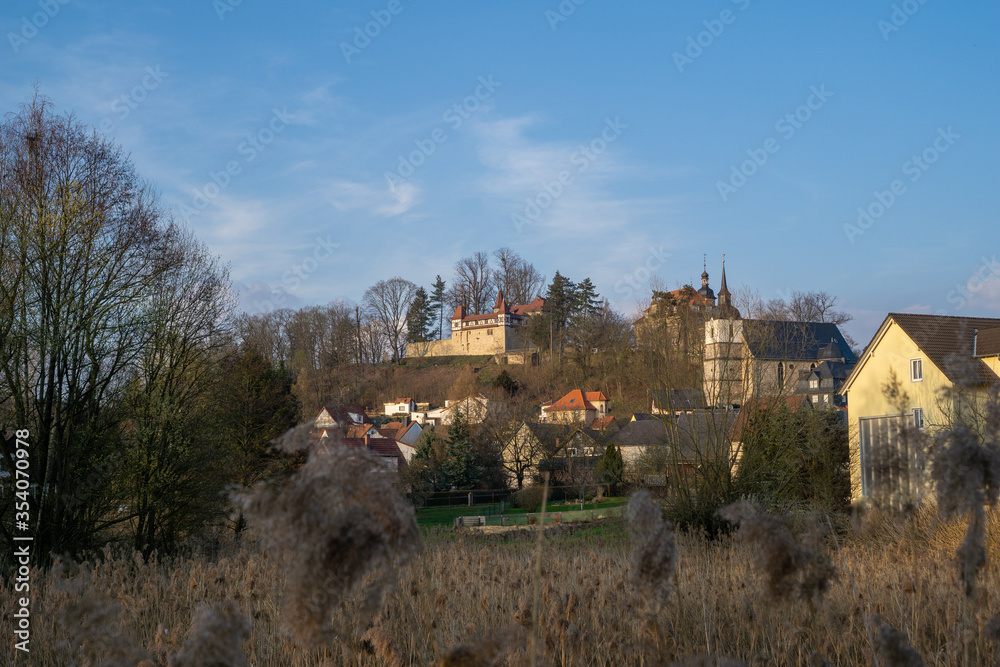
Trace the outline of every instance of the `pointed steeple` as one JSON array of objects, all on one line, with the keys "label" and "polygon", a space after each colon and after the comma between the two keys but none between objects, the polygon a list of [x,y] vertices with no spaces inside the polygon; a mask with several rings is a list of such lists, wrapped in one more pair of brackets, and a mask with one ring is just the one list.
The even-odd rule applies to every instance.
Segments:
[{"label": "pointed steeple", "polygon": [[725,270],[725,255],[723,255],[723,263],[720,289],[718,295],[718,304],[719,308],[718,313],[719,317],[723,319],[742,319],[739,311],[732,305],[731,294],[730,290],[728,289]]},{"label": "pointed steeple", "polygon": [[502,288],[500,288],[497,295],[496,302],[494,306],[493,313],[509,313],[509,308],[505,300]]},{"label": "pointed steeple", "polygon": [[721,306],[723,302],[723,297],[725,297],[725,303],[729,303],[729,298],[731,294],[727,286],[725,267],[725,254],[723,254],[721,284],[718,294],[720,303]]}]

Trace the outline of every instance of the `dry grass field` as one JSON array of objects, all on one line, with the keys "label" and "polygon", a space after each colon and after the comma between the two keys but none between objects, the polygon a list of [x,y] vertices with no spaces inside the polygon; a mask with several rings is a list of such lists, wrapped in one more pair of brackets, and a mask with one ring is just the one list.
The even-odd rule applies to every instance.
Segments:
[{"label": "dry grass field", "polygon": [[[729,536],[715,541],[691,534],[677,535],[674,574],[669,581],[648,581],[650,589],[663,584],[673,592],[659,604],[644,603],[631,575],[633,544],[624,520],[549,527],[540,542],[537,528],[493,534],[437,529],[424,534],[418,552],[393,565],[383,564],[363,575],[368,581],[393,584],[379,608],[367,615],[366,587],[355,588],[337,601],[328,646],[302,649],[283,628],[283,620],[298,616],[284,606],[286,570],[251,537],[168,558],[143,559],[107,553],[82,566],[61,566],[36,576],[31,663],[39,665],[324,665],[527,665],[534,637],[538,665],[740,664],[755,665],[814,664],[813,650],[833,665],[874,664],[876,643],[883,650],[878,665],[919,664],[891,641],[894,635],[875,618],[905,634],[927,665],[999,664],[996,621],[987,631],[988,620],[1000,613],[999,521],[996,512],[988,516],[988,562],[971,597],[963,595],[954,556],[965,527],[936,525],[928,512],[903,522],[869,517],[860,532],[841,520],[836,543],[827,536],[825,551],[836,571],[824,596],[815,603],[788,595],[776,599],[766,593],[770,566],[760,563],[761,545]],[[2,603],[8,628],[13,594],[4,586]],[[10,665],[9,640],[0,659]],[[325,566],[337,569],[338,553]]]}]

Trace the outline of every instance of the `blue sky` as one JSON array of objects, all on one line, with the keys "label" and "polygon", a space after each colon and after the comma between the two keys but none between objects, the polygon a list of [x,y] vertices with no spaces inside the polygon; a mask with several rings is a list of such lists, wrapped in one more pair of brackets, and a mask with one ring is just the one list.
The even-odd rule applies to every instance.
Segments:
[{"label": "blue sky", "polygon": [[1000,4],[993,2],[847,0],[836,3],[734,1],[614,3],[600,0],[457,2],[382,0],[348,3],[203,0],[104,2],[93,0],[7,0],[0,10],[0,109],[11,111],[28,98],[36,81],[57,106],[111,135],[162,193],[162,204],[228,262],[247,310],[358,299],[373,282],[396,274],[428,287],[437,273],[448,279],[455,261],[478,250],[512,247],[550,278],[556,270],[578,281],[588,275],[617,308],[630,313],[647,295],[653,274],[670,288],[697,281],[706,252],[715,289],[724,252],[731,287],[757,290],[765,300],[797,290],[828,290],[856,320],[845,328],[863,345],[889,310],[996,316],[1000,310],[998,138]]}]

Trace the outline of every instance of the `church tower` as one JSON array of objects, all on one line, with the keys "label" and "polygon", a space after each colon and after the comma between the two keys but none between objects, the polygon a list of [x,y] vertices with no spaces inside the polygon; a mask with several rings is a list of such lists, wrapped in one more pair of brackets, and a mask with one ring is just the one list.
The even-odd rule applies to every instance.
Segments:
[{"label": "church tower", "polygon": [[725,256],[723,253],[721,284],[718,296],[718,304],[719,310],[717,317],[721,319],[741,319],[739,311],[732,305],[731,297],[731,293],[728,288],[727,284],[725,268]]},{"label": "church tower", "polygon": [[713,306],[715,305],[715,295],[713,291],[709,286],[709,275],[707,271],[707,266],[706,261],[703,257],[703,272],[701,275],[701,279],[702,283],[701,288],[697,291],[699,295],[710,301]]}]

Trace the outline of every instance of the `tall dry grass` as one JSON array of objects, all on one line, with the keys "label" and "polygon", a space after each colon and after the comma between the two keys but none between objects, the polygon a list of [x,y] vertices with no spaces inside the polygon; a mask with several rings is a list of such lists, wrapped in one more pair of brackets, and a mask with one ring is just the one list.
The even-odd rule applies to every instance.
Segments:
[{"label": "tall dry grass", "polygon": [[[359,623],[367,588],[348,591],[331,612],[331,627],[354,627],[325,649],[308,650],[297,644],[282,622],[288,618],[282,598],[289,573],[282,561],[265,554],[254,539],[225,543],[217,554],[198,553],[148,560],[106,552],[85,567],[59,568],[35,575],[37,595],[32,609],[33,665],[139,664],[241,664],[198,662],[197,650],[224,652],[232,647],[213,644],[218,635],[239,636],[244,616],[250,631],[240,647],[249,665],[434,665],[527,664],[528,638],[537,626],[542,665],[716,664],[779,665],[809,664],[814,651],[833,665],[871,664],[878,650],[882,665],[904,664],[908,645],[929,665],[960,665],[967,645],[970,665],[996,665],[1000,608],[1000,516],[993,510],[986,519],[988,559],[968,607],[954,553],[965,537],[965,524],[935,522],[932,512],[919,512],[902,524],[873,514],[859,532],[846,528],[824,546],[839,575],[828,584],[811,620],[808,605],[767,598],[768,577],[758,562],[761,551],[755,543],[727,537],[713,542],[692,534],[676,534],[676,553],[663,546],[645,548],[661,563],[656,572],[675,571],[669,579],[650,582],[660,593],[668,580],[670,595],[657,613],[658,635],[650,639],[646,603],[632,585],[633,544],[623,521],[592,526],[567,524],[547,529],[540,578],[540,614],[532,614],[537,546],[530,529],[498,534],[436,530],[424,536],[422,552],[388,572],[380,569],[363,574],[371,584],[382,578],[398,579],[375,616]],[[0,595],[7,626],[16,596],[5,586]],[[11,661],[10,641],[0,649],[2,664]]]}]

